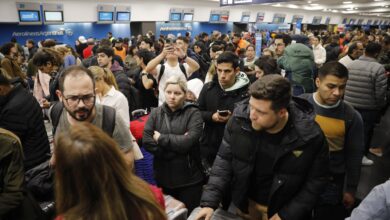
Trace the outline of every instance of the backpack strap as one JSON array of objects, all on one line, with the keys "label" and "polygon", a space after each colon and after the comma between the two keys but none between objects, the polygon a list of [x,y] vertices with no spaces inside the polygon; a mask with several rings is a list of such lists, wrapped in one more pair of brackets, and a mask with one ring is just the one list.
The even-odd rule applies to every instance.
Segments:
[{"label": "backpack strap", "polygon": [[50,110],[50,119],[53,127],[52,132],[54,137],[59,122],[60,118],[63,111],[63,104],[60,102],[55,102],[52,106]]},{"label": "backpack strap", "polygon": [[102,128],[104,132],[106,132],[111,138],[113,135],[113,133],[115,128],[116,116],[116,112],[114,108],[107,106],[103,105],[103,117]]},{"label": "backpack strap", "polygon": [[184,65],[181,63],[180,62],[179,66],[186,79],[187,79],[187,72]]},{"label": "backpack strap", "polygon": [[161,79],[163,74],[164,74],[165,68],[165,64],[161,64],[160,69],[160,70],[157,82],[159,83]]},{"label": "backpack strap", "polygon": [[346,132],[348,131],[351,125],[354,118],[355,112],[356,110],[349,104],[343,101],[344,107],[345,122]]},{"label": "backpack strap", "polygon": [[[165,64],[161,64],[161,66],[157,82],[159,83],[161,79],[163,74],[164,74],[165,70]],[[179,67],[181,71],[184,75],[187,80],[188,76],[187,78],[187,72],[184,65],[181,63],[179,63]]]}]

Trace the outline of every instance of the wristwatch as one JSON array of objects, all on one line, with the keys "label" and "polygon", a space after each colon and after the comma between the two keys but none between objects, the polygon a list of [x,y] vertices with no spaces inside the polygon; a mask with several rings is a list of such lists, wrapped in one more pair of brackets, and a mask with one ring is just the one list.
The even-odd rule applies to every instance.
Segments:
[{"label": "wristwatch", "polygon": [[149,74],[144,72],[142,73],[141,74],[141,78],[143,76],[147,76]]}]

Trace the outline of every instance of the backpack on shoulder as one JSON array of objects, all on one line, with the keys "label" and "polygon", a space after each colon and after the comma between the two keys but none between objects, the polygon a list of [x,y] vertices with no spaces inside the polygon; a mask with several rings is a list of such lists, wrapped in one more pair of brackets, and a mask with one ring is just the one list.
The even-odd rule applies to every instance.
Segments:
[{"label": "backpack on shoulder", "polygon": [[[157,84],[159,84],[162,77],[165,71],[165,64],[161,64],[161,66],[157,82],[159,83]],[[187,78],[187,72],[183,64],[179,63],[179,67],[181,71],[184,75],[187,80],[188,76]]]}]

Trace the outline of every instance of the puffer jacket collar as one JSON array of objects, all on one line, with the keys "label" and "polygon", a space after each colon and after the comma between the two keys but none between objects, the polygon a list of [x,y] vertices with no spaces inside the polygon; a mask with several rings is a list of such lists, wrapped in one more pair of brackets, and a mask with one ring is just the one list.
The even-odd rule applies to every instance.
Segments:
[{"label": "puffer jacket collar", "polygon": [[[289,132],[287,136],[283,140],[283,144],[293,143],[296,139],[299,139],[306,143],[314,137],[318,136],[318,133],[313,132],[312,128],[315,123],[314,118],[315,116],[314,109],[310,103],[306,100],[298,97],[293,97],[288,107],[289,116],[292,123],[290,123],[293,132]],[[249,98],[248,98],[236,104],[236,108],[232,116],[247,122],[242,125],[242,129],[254,131],[251,126],[251,122],[249,116]]]}]

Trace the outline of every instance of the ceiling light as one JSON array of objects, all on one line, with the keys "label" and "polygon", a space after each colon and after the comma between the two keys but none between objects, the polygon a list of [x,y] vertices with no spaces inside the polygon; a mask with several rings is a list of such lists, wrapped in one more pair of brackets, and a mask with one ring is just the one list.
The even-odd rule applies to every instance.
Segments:
[{"label": "ceiling light", "polygon": [[374,2],[379,2],[384,0],[374,0]]},{"label": "ceiling light", "polygon": [[353,8],[348,8],[345,10],[349,11],[353,10]]},{"label": "ceiling light", "polygon": [[308,4],[311,4],[312,2],[313,1],[308,1]]},{"label": "ceiling light", "polygon": [[356,10],[359,8],[354,8]]},{"label": "ceiling light", "polygon": [[387,5],[383,7],[387,8],[390,6]]},{"label": "ceiling light", "polygon": [[351,4],[353,2],[349,1],[345,1],[345,2],[342,3],[344,4]]},{"label": "ceiling light", "polygon": [[286,7],[290,8],[294,8],[292,9],[300,8],[296,5],[290,4]]},{"label": "ceiling light", "polygon": [[333,13],[337,13],[339,11],[337,10],[332,10]]},{"label": "ceiling light", "polygon": [[309,4],[312,6],[318,6],[320,4]]}]

